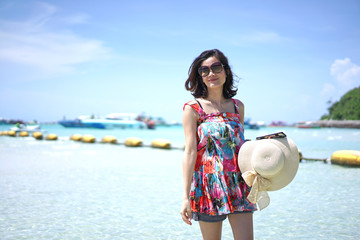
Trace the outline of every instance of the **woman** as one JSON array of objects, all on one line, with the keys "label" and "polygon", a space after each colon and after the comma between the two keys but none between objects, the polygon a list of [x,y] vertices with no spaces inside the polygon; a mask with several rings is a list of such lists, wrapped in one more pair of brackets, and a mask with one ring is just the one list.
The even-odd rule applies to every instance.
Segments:
[{"label": "woman", "polygon": [[256,206],[248,201],[246,197],[250,190],[242,178],[237,162],[237,156],[240,148],[244,141],[243,129],[244,117],[244,106],[242,102],[232,98],[238,90],[233,86],[233,75],[227,59],[221,51],[215,49],[202,52],[194,61],[189,70],[189,76],[185,84],[186,89],[190,91],[195,98],[184,105],[183,122],[186,143],[183,163],[184,191],[182,207],[180,213],[185,223],[192,225],[191,220],[199,221],[201,232],[204,239],[221,239],[222,221],[228,218],[234,235],[234,239],[253,239],[253,224],[252,213],[256,210]]}]

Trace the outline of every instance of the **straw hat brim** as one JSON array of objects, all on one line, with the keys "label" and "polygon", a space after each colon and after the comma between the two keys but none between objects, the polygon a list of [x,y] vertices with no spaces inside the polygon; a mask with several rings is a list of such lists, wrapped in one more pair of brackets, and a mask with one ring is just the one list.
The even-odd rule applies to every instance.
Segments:
[{"label": "straw hat brim", "polygon": [[298,149],[293,141],[288,138],[275,138],[273,139],[265,139],[245,142],[240,149],[238,156],[238,164],[242,174],[248,171],[254,171],[271,182],[270,186],[268,187],[267,191],[273,191],[281,189],[290,183],[294,178],[297,172],[299,164],[299,154]]}]

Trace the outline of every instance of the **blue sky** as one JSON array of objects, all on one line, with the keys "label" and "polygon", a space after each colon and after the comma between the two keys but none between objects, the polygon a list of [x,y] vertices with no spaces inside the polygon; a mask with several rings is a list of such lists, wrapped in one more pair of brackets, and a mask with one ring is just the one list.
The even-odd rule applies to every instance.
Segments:
[{"label": "blue sky", "polygon": [[234,73],[239,77],[237,98],[245,103],[245,115],[255,121],[266,121],[281,120],[289,123],[319,119],[327,110],[329,100],[336,101],[347,91],[360,85],[360,2],[348,0],[262,1],[144,1],[90,1],[56,0],[52,1],[2,0],[0,4],[0,117],[44,122],[61,120],[65,116],[69,119],[82,115],[96,114],[100,116],[115,112],[142,112],[171,121],[181,121],[183,104],[193,97],[183,88],[190,64],[203,50],[218,48],[228,57]]}]

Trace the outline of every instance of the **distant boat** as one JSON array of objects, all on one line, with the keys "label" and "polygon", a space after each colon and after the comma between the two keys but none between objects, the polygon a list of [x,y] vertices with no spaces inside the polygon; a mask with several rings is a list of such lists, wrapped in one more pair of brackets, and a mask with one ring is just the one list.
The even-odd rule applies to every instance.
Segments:
[{"label": "distant boat", "polygon": [[249,118],[248,118],[244,120],[244,129],[258,129],[260,128],[258,124],[256,123],[251,122]]},{"label": "distant boat", "polygon": [[283,121],[273,121],[267,126],[274,127],[280,127],[287,126],[287,123]]},{"label": "distant boat", "polygon": [[311,121],[306,121],[308,122],[300,122],[297,124],[296,125],[297,128],[301,128],[305,129],[312,128],[320,128],[320,126]]},{"label": "distant boat", "polygon": [[57,122],[64,127],[71,128],[95,128],[104,129],[105,127],[104,125],[97,123],[92,123],[86,124],[82,121],[86,119],[91,119],[96,118],[92,115],[82,115],[72,120],[67,120],[65,119]]},{"label": "distant boat", "polygon": [[30,132],[43,132],[43,130],[41,130],[40,125],[36,124],[36,125],[17,124],[13,127],[9,129],[12,131],[19,132],[23,131]]},{"label": "distant boat", "polygon": [[66,120],[58,121],[59,124],[65,127],[78,128],[98,128],[103,129],[106,127],[103,125],[98,123],[94,123],[84,124],[81,119],[77,119],[73,120]]},{"label": "distant boat", "polygon": [[88,126],[94,126],[98,125],[100,126],[104,126],[104,128],[146,128],[147,126],[144,122],[136,120],[137,118],[137,114],[131,113],[112,113],[110,114],[109,114],[103,118],[91,118],[81,119],[81,123]]}]

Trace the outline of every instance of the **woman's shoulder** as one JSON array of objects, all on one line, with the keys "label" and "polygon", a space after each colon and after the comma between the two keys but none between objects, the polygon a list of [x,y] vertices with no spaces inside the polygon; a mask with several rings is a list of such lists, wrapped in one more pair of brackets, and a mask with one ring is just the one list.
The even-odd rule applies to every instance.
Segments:
[{"label": "woman's shoulder", "polygon": [[197,101],[194,99],[188,101],[184,104],[187,105],[192,105],[197,104]]},{"label": "woman's shoulder", "polygon": [[198,101],[192,100],[187,102],[186,102],[183,107],[184,115],[185,118],[192,119],[197,121],[199,117],[201,111],[199,106],[197,102]]},{"label": "woman's shoulder", "polygon": [[232,99],[237,106],[241,108],[244,108],[244,106],[243,102],[238,99],[232,98]]},{"label": "woman's shoulder", "polygon": [[198,104],[196,100],[191,100],[189,101],[188,101],[184,104],[183,109],[184,111],[185,109],[186,106],[190,106],[192,108],[196,109]]}]

